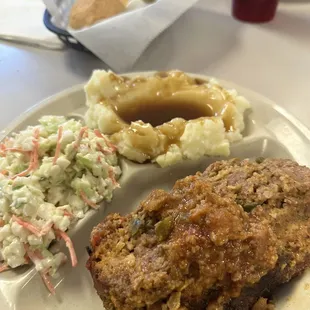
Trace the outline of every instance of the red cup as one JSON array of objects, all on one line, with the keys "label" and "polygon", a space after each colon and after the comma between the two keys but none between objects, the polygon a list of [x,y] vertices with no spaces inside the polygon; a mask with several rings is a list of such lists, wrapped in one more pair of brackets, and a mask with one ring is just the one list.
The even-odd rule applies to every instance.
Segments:
[{"label": "red cup", "polygon": [[233,0],[232,14],[236,18],[242,21],[250,22],[255,23],[261,23],[270,21],[274,18],[278,4],[278,0]]}]

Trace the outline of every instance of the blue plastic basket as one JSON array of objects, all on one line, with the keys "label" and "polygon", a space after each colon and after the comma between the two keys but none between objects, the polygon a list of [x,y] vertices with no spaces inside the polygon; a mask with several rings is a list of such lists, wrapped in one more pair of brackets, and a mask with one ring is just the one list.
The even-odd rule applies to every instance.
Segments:
[{"label": "blue plastic basket", "polygon": [[51,20],[51,16],[47,9],[45,10],[43,18],[43,22],[46,28],[50,31],[57,35],[60,40],[69,47],[81,51],[91,53],[91,52],[73,37],[72,37],[70,33],[65,30],[62,29],[57,27],[53,24]]}]

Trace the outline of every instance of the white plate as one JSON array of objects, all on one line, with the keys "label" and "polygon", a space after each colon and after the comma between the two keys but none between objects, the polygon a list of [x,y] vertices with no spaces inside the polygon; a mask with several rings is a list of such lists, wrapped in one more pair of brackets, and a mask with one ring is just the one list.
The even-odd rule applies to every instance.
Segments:
[{"label": "white plate", "polygon": [[[102,205],[99,211],[90,211],[70,233],[74,242],[79,262],[78,266],[73,269],[68,263],[60,269],[61,277],[57,280],[56,297],[49,295],[40,277],[33,268],[23,267],[0,274],[0,309],[29,310],[40,309],[53,310],[51,309],[83,310],[87,309],[98,310],[103,310],[101,301],[93,288],[92,280],[85,266],[87,258],[86,249],[91,229],[110,212],[128,213],[136,208],[140,200],[148,194],[154,188],[170,189],[176,180],[204,169],[212,162],[219,158],[204,158],[198,161],[192,162],[188,161],[169,168],[159,168],[153,164],[139,165],[122,160],[123,175],[120,182],[123,187],[115,192],[114,198],[110,204]],[[220,81],[225,87],[237,89],[238,93],[245,96],[251,103],[252,111],[246,115],[246,128],[243,141],[233,145],[231,149],[231,157],[238,157],[242,158],[259,156],[291,158],[304,165],[310,166],[310,133],[308,129],[282,109],[266,98],[260,95],[229,82]],[[45,100],[23,114],[0,135],[0,139],[14,131],[21,130],[27,126],[36,124],[39,117],[49,114],[76,116],[83,115],[86,110],[83,86],[77,86]],[[310,280],[310,273],[304,273],[302,277],[296,279],[280,289],[276,295],[276,309],[287,310],[308,310],[310,302],[310,289],[307,290]],[[194,77],[206,79],[209,77],[198,75],[193,75]],[[64,244],[58,245],[66,252]],[[148,75],[152,73],[137,73],[141,75]],[[137,74],[126,74],[126,76],[135,76]]]}]

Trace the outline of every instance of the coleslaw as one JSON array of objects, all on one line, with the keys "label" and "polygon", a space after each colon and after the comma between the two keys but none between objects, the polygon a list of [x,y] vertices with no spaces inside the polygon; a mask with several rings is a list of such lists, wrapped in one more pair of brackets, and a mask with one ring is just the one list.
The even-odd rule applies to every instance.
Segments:
[{"label": "coleslaw", "polygon": [[30,126],[26,129],[7,138],[0,145],[0,262],[0,272],[26,264],[33,263],[40,274],[50,292],[54,295],[55,291],[49,277],[57,277],[59,266],[67,260],[64,253],[52,253],[49,249],[51,242],[57,239],[64,239],[70,254],[72,266],[76,266],[77,260],[72,242],[66,232],[77,220],[83,218],[89,208],[98,208],[98,204],[104,199],[111,200],[114,189],[119,186],[117,180],[121,173],[116,153],[116,148],[97,130],[91,130],[84,126],[78,121],[60,116],[44,116],[39,121],[39,126]]}]

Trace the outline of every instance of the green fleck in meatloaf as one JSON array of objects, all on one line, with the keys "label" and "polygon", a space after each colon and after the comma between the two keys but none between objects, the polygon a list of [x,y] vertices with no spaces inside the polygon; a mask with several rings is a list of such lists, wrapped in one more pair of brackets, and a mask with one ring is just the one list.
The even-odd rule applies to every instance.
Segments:
[{"label": "green fleck in meatloaf", "polygon": [[117,214],[110,215],[93,230],[91,237],[91,253],[87,265],[93,278],[95,287],[107,310],[143,310],[186,310],[243,310],[252,309],[259,310],[272,308],[262,297],[269,297],[276,287],[298,275],[310,265],[310,170],[290,160],[261,158],[256,161],[240,160],[220,161],[209,166],[205,172],[179,180],[171,191],[155,190],[142,202],[136,211],[124,217]]}]

